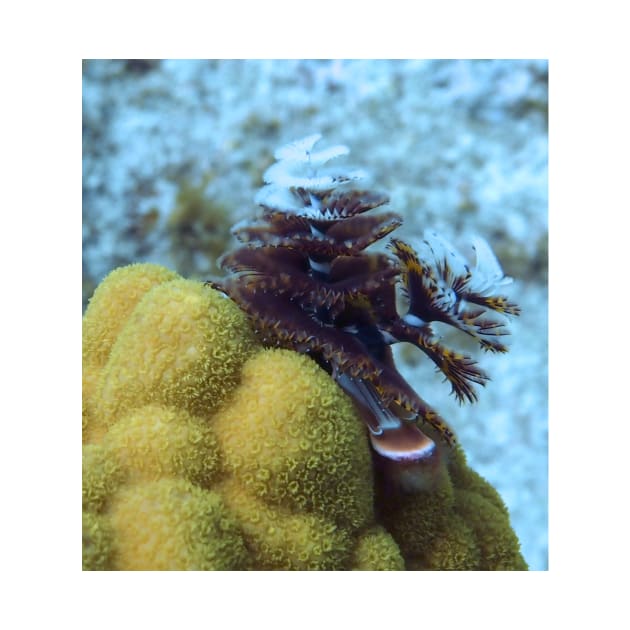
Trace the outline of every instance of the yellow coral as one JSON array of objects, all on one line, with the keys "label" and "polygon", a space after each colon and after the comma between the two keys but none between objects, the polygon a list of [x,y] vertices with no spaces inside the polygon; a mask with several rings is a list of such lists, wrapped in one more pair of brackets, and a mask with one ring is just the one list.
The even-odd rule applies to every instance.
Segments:
[{"label": "yellow coral", "polygon": [[220,447],[224,455],[226,469],[238,478],[248,492],[263,499],[268,503],[296,510],[314,512],[352,529],[361,527],[373,519],[371,455],[365,430],[349,400],[326,373],[307,357],[287,350],[262,350],[243,366],[241,382],[231,403],[218,412],[214,419]]},{"label": "yellow coral", "polygon": [[435,535],[431,537],[431,542],[425,548],[421,555],[408,555],[408,569],[429,570],[470,570],[481,569],[480,562],[480,554],[474,534],[461,517],[457,514],[449,513],[447,518],[442,519],[440,528],[436,528]]},{"label": "yellow coral", "polygon": [[83,442],[87,443],[100,441],[107,430],[106,419],[94,409],[94,405],[101,375],[102,369],[108,360],[115,341],[138,303],[151,288],[179,277],[176,273],[158,265],[144,263],[128,265],[114,270],[100,283],[89,302],[83,321]]},{"label": "yellow coral", "polygon": [[83,487],[83,509],[97,512],[102,510],[109,499],[125,479],[125,472],[117,460],[101,444],[91,444],[83,446]]},{"label": "yellow coral", "polygon": [[111,513],[111,527],[113,534],[114,568],[124,570],[235,570],[247,568],[249,558],[237,523],[224,506],[221,497],[214,492],[204,490],[184,480],[168,478],[126,487],[114,498]]},{"label": "yellow coral", "polygon": [[400,546],[406,561],[407,568],[415,570],[526,570],[527,566],[520,553],[518,541],[510,526],[508,513],[498,494],[486,481],[468,467],[460,447],[451,450],[449,463],[441,481],[431,490],[408,494],[397,492],[382,495],[381,508],[383,522]]},{"label": "yellow coral", "polygon": [[133,483],[142,480],[156,480],[166,476],[180,476],[202,486],[209,486],[219,470],[219,459],[217,443],[212,428],[208,422],[203,419],[194,417],[186,411],[153,405],[148,405],[132,411],[116,422],[109,430],[103,439],[103,446],[107,449],[109,458],[117,463],[120,468],[127,471],[129,482]]},{"label": "yellow coral", "polygon": [[99,412],[110,425],[124,412],[144,404],[156,403],[184,409],[196,415],[208,415],[222,402],[238,381],[240,367],[256,343],[243,314],[236,305],[219,293],[190,280],[174,280],[158,286],[149,291],[136,307],[115,342],[101,378],[99,396]]},{"label": "yellow coral", "polygon": [[82,536],[83,536],[82,545],[82,565],[84,570],[109,570],[113,568],[112,560],[113,558],[113,543],[115,535],[106,517],[92,512],[83,511]]},{"label": "yellow coral", "polygon": [[526,569],[506,509],[496,491],[467,466],[461,449],[454,450],[432,477],[433,485],[415,493],[392,491],[373,462],[367,435],[350,401],[327,374],[307,357],[287,350],[262,349],[256,341],[245,316],[225,295],[154,265],[134,265],[111,273],[97,290],[84,318],[83,485],[83,569],[295,569],[299,570]]},{"label": "yellow coral", "polygon": [[259,570],[331,570],[347,568],[350,561],[353,544],[349,530],[337,526],[333,520],[320,515],[297,511],[293,512],[285,508],[268,505],[262,500],[247,493],[237,480],[231,480],[222,484],[219,490],[231,510],[237,517],[242,528],[247,545],[253,555],[254,566]]},{"label": "yellow coral", "polygon": [[107,360],[113,344],[128,318],[138,303],[150,289],[164,282],[178,278],[176,273],[158,265],[150,264],[133,264],[113,270],[98,286],[89,302],[83,321],[83,354],[84,364],[102,367]]},{"label": "yellow coral", "polygon": [[403,557],[399,548],[391,534],[380,525],[376,525],[365,532],[361,535],[355,548],[352,568],[355,570],[367,570],[371,571],[380,570],[404,570],[405,566]]},{"label": "yellow coral", "polygon": [[386,483],[377,501],[380,507],[382,522],[397,542],[405,558],[413,558],[425,554],[446,525],[451,514],[454,501],[452,484],[449,476],[445,472],[434,488],[411,493],[403,492],[389,487]]},{"label": "yellow coral", "polygon": [[456,490],[456,498],[455,511],[473,532],[476,545],[479,555],[479,563],[474,568],[481,570],[526,570],[527,566],[519,551],[518,540],[509,525],[509,518],[506,511],[499,508],[481,494],[465,490]]}]

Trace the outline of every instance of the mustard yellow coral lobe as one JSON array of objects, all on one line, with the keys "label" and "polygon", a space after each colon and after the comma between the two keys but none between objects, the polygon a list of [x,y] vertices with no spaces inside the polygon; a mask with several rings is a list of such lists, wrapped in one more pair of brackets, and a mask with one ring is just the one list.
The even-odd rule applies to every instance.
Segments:
[{"label": "mustard yellow coral lobe", "polygon": [[391,493],[374,466],[366,432],[349,399],[314,361],[293,351],[261,348],[241,310],[223,294],[155,265],[133,265],[112,272],[99,286],[84,316],[83,357],[83,568],[92,570],[127,569],[298,570],[525,569],[505,508],[496,492],[467,466],[461,452],[456,451],[433,489],[409,495]]},{"label": "mustard yellow coral lobe", "polygon": [[134,410],[120,418],[109,430],[103,440],[103,446],[110,462],[114,462],[118,468],[126,470],[129,482],[156,480],[166,476],[182,477],[203,487],[208,487],[219,472],[219,461],[217,443],[212,426],[206,419],[193,416],[184,410],[156,405],[148,405]]},{"label": "mustard yellow coral lobe", "polygon": [[113,345],[110,356],[101,376],[99,395],[99,412],[108,424],[113,423],[120,414],[141,404],[157,403],[189,411],[194,414],[206,414],[216,408],[231,391],[238,379],[239,369],[255,343],[253,336],[243,315],[235,305],[220,294],[192,281],[180,279],[167,282],[152,288],[137,305]]},{"label": "mustard yellow coral lobe", "polygon": [[354,551],[353,570],[405,570],[405,564],[400,549],[391,535],[380,525],[376,525],[360,535],[359,539]]},{"label": "mustard yellow coral lobe", "polygon": [[243,365],[241,382],[230,405],[226,405],[214,418],[217,435],[227,468],[251,495],[264,499],[267,503],[319,514],[340,525],[354,530],[373,520],[371,455],[365,430],[349,400],[327,374],[307,357],[287,350],[262,350]]},{"label": "mustard yellow coral lobe", "polygon": [[248,567],[249,557],[236,520],[225,508],[220,495],[202,489],[182,479],[165,478],[157,481],[129,485],[122,489],[113,500],[110,516],[111,527],[113,534],[113,554],[117,568],[123,570],[229,570],[244,569]]},{"label": "mustard yellow coral lobe", "polygon": [[158,265],[150,264],[133,264],[113,270],[97,288],[88,305],[83,321],[83,360],[85,364],[101,367],[105,364],[115,340],[138,303],[151,288],[179,277],[176,273]]}]

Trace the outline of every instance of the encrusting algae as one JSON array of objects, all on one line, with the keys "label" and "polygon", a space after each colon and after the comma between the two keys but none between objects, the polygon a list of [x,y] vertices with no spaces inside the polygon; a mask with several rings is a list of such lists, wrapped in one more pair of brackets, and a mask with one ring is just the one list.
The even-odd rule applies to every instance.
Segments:
[{"label": "encrusting algae", "polygon": [[350,398],[321,367],[308,357],[285,349],[262,348],[242,310],[222,293],[155,265],[137,264],[115,270],[98,286],[83,319],[83,568],[87,570],[287,570],[526,570],[505,506],[493,488],[467,466],[461,449],[440,444],[438,435],[427,431],[443,451],[431,484],[413,492],[394,485],[375,461],[366,428]]}]

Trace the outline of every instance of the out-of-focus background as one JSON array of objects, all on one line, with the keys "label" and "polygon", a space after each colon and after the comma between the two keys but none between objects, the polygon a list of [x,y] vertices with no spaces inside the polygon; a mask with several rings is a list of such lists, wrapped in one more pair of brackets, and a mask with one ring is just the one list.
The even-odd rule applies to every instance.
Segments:
[{"label": "out-of-focus background", "polygon": [[319,145],[346,144],[351,152],[347,162],[371,172],[370,187],[390,194],[389,208],[403,214],[406,223],[395,235],[414,241],[426,228],[435,229],[463,249],[471,236],[483,236],[494,249],[506,273],[516,279],[508,293],[522,308],[522,316],[512,322],[511,351],[506,355],[480,354],[479,361],[492,378],[475,405],[459,406],[421,353],[405,347],[397,350],[401,372],[425,399],[452,424],[472,466],[498,489],[507,505],[531,570],[547,570],[547,114],[548,108],[547,61],[538,60],[84,60],[83,65],[83,308],[100,280],[115,267],[137,261],[161,263],[188,277],[203,278],[219,273],[215,259],[231,246],[230,225],[257,212],[253,198],[276,147],[319,131],[324,136]]}]

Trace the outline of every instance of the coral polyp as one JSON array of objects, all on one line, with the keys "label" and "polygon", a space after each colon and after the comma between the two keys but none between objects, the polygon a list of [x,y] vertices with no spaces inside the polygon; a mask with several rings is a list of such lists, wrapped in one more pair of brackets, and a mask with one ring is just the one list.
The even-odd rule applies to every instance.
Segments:
[{"label": "coral polyp", "polygon": [[[352,400],[368,428],[375,453],[389,460],[405,462],[423,461],[437,454],[436,443],[421,430],[426,422],[449,445],[456,439],[447,422],[418,395],[397,370],[390,346],[407,341],[422,350],[445,376],[459,402],[476,401],[475,385],[485,385],[489,377],[470,356],[443,346],[432,325],[439,321],[470,335],[485,351],[506,352],[502,338],[508,334],[507,316],[519,315],[519,308],[505,296],[494,292],[509,283],[488,244],[478,237],[471,243],[477,259],[473,266],[443,237],[427,229],[417,252],[410,244],[392,237],[387,252],[366,252],[367,248],[390,234],[402,224],[402,217],[394,212],[369,212],[388,203],[387,195],[358,188],[356,183],[366,176],[362,170],[331,166],[329,162],[349,152],[344,145],[316,151],[319,133],[277,149],[276,161],[264,174],[265,184],[255,198],[262,207],[261,217],[235,225],[233,232],[242,245],[222,258],[221,265],[232,274],[213,285],[226,293],[248,314],[261,341],[267,346],[288,348],[308,355],[327,371]],[[406,305],[401,311],[399,290]]]}]

